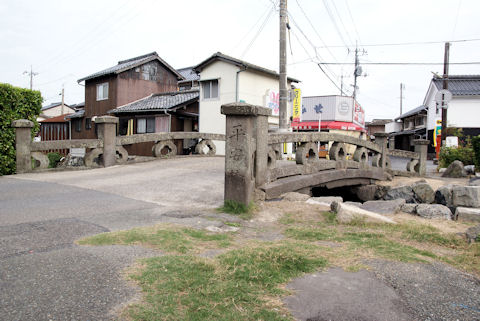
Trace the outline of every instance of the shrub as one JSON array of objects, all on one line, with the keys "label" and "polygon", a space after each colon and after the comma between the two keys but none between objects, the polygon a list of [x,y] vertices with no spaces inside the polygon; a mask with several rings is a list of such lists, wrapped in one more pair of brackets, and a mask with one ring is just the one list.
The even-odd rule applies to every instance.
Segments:
[{"label": "shrub", "polygon": [[473,150],[474,151],[476,166],[478,169],[480,166],[480,135],[479,135],[475,137],[472,137],[471,141]]},{"label": "shrub", "polygon": [[36,119],[40,112],[41,108],[42,98],[40,92],[16,87],[6,84],[0,83],[0,175],[12,174],[16,171],[15,156],[15,131],[11,126],[12,120],[23,119],[27,119],[33,121],[35,125],[32,131],[32,135],[38,131],[39,126]]},{"label": "shrub", "polygon": [[475,164],[475,157],[473,148],[465,147],[460,147],[456,148],[450,147],[443,147],[440,152],[439,159],[439,163],[440,167],[448,167],[453,161],[457,160],[461,161],[465,165],[471,165]]},{"label": "shrub", "polygon": [[55,168],[60,161],[63,156],[57,152],[51,152],[47,154],[47,156],[49,160],[49,168]]}]

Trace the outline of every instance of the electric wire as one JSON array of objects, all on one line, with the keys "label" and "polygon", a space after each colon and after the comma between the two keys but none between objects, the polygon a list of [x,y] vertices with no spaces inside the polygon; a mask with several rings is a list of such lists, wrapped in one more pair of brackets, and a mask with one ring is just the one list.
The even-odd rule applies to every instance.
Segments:
[{"label": "electric wire", "polygon": [[268,22],[270,18],[275,11],[275,4],[270,10],[259,29],[258,28],[257,32],[252,39],[243,52],[241,56],[242,59],[252,46]]},{"label": "electric wire", "polygon": [[353,24],[355,33],[356,33],[359,44],[361,45],[362,41],[361,40],[360,35],[356,26],[356,24],[348,3],[348,0],[344,0],[352,23]]},{"label": "electric wire", "polygon": [[340,14],[335,3],[335,0],[331,0],[331,2],[336,13],[343,28],[348,39],[352,45],[352,46],[354,45],[354,41],[351,39],[349,31],[347,29],[344,24]]},{"label": "electric wire", "polygon": [[[362,47],[374,47],[393,46],[397,46],[418,45],[443,44],[447,42],[453,43],[466,42],[480,41],[480,38],[473,38],[471,39],[454,40],[438,41],[432,41],[414,42],[392,43],[370,44],[362,44]],[[346,45],[329,45],[325,46],[320,46],[317,48],[340,48],[349,47]]]},{"label": "electric wire", "polygon": [[332,12],[331,13],[331,9],[329,8],[327,0],[323,0],[323,3],[329,17],[332,22],[337,33],[340,38],[345,46],[345,47],[350,48],[350,47],[346,42],[336,22]]}]

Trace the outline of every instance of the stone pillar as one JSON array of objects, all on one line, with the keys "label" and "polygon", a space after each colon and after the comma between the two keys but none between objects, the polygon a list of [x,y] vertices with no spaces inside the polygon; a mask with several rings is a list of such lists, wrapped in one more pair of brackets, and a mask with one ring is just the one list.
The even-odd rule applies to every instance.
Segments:
[{"label": "stone pillar", "polygon": [[31,120],[20,119],[12,122],[12,127],[15,128],[16,156],[16,173],[23,173],[28,172],[32,170],[31,157],[31,145],[32,139],[31,134],[31,130],[34,126],[34,124]]},{"label": "stone pillar", "polygon": [[116,162],[116,129],[118,122],[118,118],[113,116],[102,116],[96,118],[95,121],[97,128],[98,138],[103,140],[103,159],[104,167],[114,166]]},{"label": "stone pillar", "polygon": [[424,176],[426,175],[426,167],[427,155],[429,140],[421,139],[415,139],[417,140],[413,140],[413,141],[415,152],[419,154],[420,158],[419,157],[418,171],[419,175]]},{"label": "stone pillar", "polygon": [[378,133],[374,133],[375,139],[375,143],[380,146],[381,150],[381,155],[382,155],[380,159],[381,163],[381,168],[384,169],[386,168],[387,153],[388,149],[387,150],[388,137],[388,133],[380,132]]},{"label": "stone pillar", "polygon": [[225,162],[225,189],[224,200],[233,200],[243,204],[248,205],[253,199],[255,187],[265,183],[267,174],[268,148],[268,117],[271,113],[270,109],[258,106],[255,106],[244,103],[230,103],[232,104],[222,105],[221,110],[222,114],[226,115],[226,139]]}]

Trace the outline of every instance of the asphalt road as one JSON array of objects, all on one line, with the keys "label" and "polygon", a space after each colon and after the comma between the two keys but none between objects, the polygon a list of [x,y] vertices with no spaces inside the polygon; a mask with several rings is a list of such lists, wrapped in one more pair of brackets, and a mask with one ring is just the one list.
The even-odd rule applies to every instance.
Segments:
[{"label": "asphalt road", "polygon": [[[83,171],[55,172],[15,175],[0,178],[0,320],[104,320],[113,319],[120,306],[135,298],[137,291],[121,275],[122,270],[135,262],[138,258],[162,254],[152,250],[131,246],[92,247],[75,245],[74,241],[82,237],[103,232],[181,219],[187,222],[203,211],[222,204],[223,198],[224,158],[191,157],[157,161]],[[201,219],[193,219],[197,225]]]}]

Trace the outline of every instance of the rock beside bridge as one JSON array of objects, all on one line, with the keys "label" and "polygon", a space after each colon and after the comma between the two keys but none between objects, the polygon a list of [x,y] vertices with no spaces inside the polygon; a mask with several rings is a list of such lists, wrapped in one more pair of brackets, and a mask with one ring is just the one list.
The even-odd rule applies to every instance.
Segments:
[{"label": "rock beside bridge", "polygon": [[393,187],[389,190],[388,190],[383,198],[385,200],[387,200],[404,199],[406,203],[414,203],[415,199],[413,190],[411,186],[405,186],[407,185],[403,186]]},{"label": "rock beside bridge", "polygon": [[455,218],[460,221],[480,222],[480,208],[475,208],[457,207],[455,213]]},{"label": "rock beside bridge", "polygon": [[332,211],[336,212],[338,222],[343,223],[349,223],[356,219],[361,219],[367,222],[396,224],[396,222],[380,214],[379,214],[359,208],[353,205],[349,205],[344,203],[332,202],[331,207]]},{"label": "rock beside bridge", "polygon": [[437,204],[419,204],[416,208],[416,213],[421,217],[430,219],[435,218],[451,220],[452,218],[452,214],[451,210],[447,207],[443,205]]},{"label": "rock beside bridge", "polygon": [[304,202],[302,201],[306,201],[311,198],[310,197],[308,194],[306,194],[295,192],[289,192],[282,195],[282,199],[288,201],[295,201],[293,202],[299,201]]},{"label": "rock beside bridge", "polygon": [[458,207],[458,206],[463,207],[471,207],[480,208],[480,186],[459,186],[455,185],[452,189],[452,202],[453,206]]},{"label": "rock beside bridge", "polygon": [[442,177],[455,178],[460,178],[465,176],[464,169],[464,165],[461,161],[457,160],[455,160],[449,165],[447,169],[443,172]]},{"label": "rock beside bridge", "polygon": [[433,189],[428,183],[424,182],[418,182],[414,184],[413,183],[412,188],[415,199],[418,203],[423,203],[430,204],[434,202],[435,200],[435,192]]},{"label": "rock beside bridge", "polygon": [[338,202],[341,203],[343,202],[343,198],[338,196],[326,196],[324,197],[313,197],[308,200],[307,203],[312,204],[317,204],[329,206],[334,202]]},{"label": "rock beside bridge", "polygon": [[362,204],[360,208],[369,211],[380,214],[396,214],[400,212],[402,207],[405,203],[405,200],[401,198],[393,200],[386,200],[368,201]]}]

